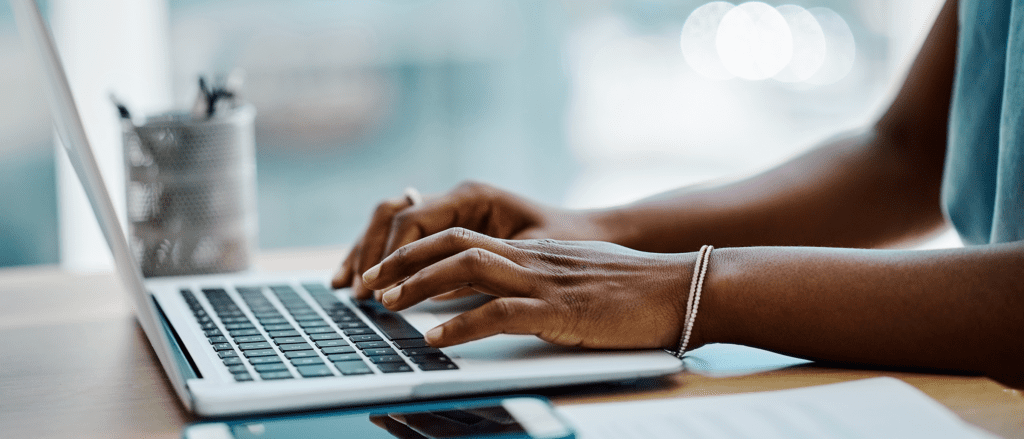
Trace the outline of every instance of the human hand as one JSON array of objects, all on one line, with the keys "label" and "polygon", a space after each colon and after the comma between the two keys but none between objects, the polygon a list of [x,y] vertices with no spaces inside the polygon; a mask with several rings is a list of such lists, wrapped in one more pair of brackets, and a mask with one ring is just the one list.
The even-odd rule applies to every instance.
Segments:
[{"label": "human hand", "polygon": [[[692,269],[697,257],[693,254],[666,254],[646,253],[603,242],[574,242],[549,240],[502,240],[461,228],[452,228],[403,246],[365,273],[362,279],[367,287],[377,289],[397,285],[382,294],[382,305],[394,311],[402,310],[431,297],[466,288],[496,297],[492,301],[466,312],[427,332],[426,341],[434,347],[452,346],[498,334],[531,334],[554,344],[595,348],[674,348],[679,341]],[[693,344],[699,345],[698,329],[694,329]]]},{"label": "human hand", "polygon": [[[364,235],[355,244],[331,282],[334,289],[351,286],[355,299],[369,299],[374,293],[363,284],[361,275],[400,247],[417,240],[453,227],[461,227],[498,238],[509,239],[553,238],[564,239],[598,239],[595,226],[588,222],[585,214],[540,206],[513,194],[479,183],[464,183],[448,193],[414,206],[405,198],[388,199],[379,204]],[[436,298],[441,299],[461,297],[473,293],[470,289],[461,289]]]}]

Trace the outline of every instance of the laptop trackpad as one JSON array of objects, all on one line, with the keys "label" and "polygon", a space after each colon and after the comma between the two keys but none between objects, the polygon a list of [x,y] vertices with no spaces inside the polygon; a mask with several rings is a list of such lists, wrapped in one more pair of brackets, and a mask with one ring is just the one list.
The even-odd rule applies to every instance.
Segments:
[{"label": "laptop trackpad", "polygon": [[[530,335],[507,335],[503,334],[443,349],[445,353],[451,357],[476,363],[501,362],[542,358],[550,359],[554,357],[577,355],[587,349],[557,346],[546,342]],[[402,313],[406,320],[422,333],[424,333],[457,314],[411,313]]]}]

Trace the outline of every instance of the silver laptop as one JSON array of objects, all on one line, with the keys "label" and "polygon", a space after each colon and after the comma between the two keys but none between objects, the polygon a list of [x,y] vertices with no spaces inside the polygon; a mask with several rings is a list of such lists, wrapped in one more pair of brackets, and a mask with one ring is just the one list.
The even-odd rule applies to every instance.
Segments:
[{"label": "silver laptop", "polygon": [[377,303],[351,301],[347,291],[333,291],[326,286],[329,273],[215,275],[145,279],[124,235],[79,117],[63,67],[41,13],[33,0],[11,0],[22,35],[42,59],[56,129],[86,193],[113,254],[125,289],[131,294],[138,319],[184,406],[198,415],[217,416],[389,402],[658,376],[681,371],[682,362],[662,351],[597,351],[558,347],[529,336],[502,335],[441,350],[426,346],[421,334],[453,315],[450,310],[419,307],[400,313],[389,312]]}]

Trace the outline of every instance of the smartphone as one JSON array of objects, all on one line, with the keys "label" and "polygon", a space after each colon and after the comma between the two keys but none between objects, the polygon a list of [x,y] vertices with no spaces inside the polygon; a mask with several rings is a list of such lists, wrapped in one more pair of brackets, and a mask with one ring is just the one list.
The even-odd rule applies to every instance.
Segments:
[{"label": "smartphone", "polygon": [[576,436],[570,427],[554,410],[546,399],[531,396],[499,399],[460,400],[420,404],[400,405],[255,418],[245,418],[196,424],[186,427],[182,435],[186,439],[282,439],[305,438],[436,439],[486,438],[491,439],[572,439]]}]

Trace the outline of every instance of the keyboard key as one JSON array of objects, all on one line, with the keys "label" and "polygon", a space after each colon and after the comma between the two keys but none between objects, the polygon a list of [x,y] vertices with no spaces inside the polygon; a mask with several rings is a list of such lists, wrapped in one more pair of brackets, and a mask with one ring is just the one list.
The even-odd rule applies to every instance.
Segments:
[{"label": "keyboard key", "polygon": [[235,337],[234,340],[235,342],[240,344],[244,343],[265,342],[264,337],[257,335],[252,335],[248,336],[243,336]]},{"label": "keyboard key", "polygon": [[405,355],[409,356],[430,355],[443,354],[439,349],[430,347],[426,347],[424,348],[413,348],[405,349],[402,351]]},{"label": "keyboard key", "polygon": [[276,356],[278,354],[272,349],[261,349],[257,350],[244,351],[246,352],[242,353],[248,358],[255,357],[272,356]]},{"label": "keyboard key", "polygon": [[264,364],[254,365],[254,369],[258,372],[262,374],[268,372],[283,371],[288,369],[283,363],[279,362],[277,363],[270,363]]},{"label": "keyboard key", "polygon": [[362,321],[359,317],[353,314],[345,314],[343,315],[331,315],[332,319],[337,323],[357,322],[361,323]]},{"label": "keyboard key", "polygon": [[358,354],[352,353],[346,353],[344,354],[334,354],[328,355],[328,360],[334,362],[353,361],[360,360],[361,362],[361,358]]},{"label": "keyboard key", "polygon": [[230,330],[229,333],[232,337],[247,336],[258,335],[262,335],[259,331],[255,329],[238,329],[236,330]]},{"label": "keyboard key", "polygon": [[323,364],[323,361],[318,357],[305,357],[303,358],[295,358],[290,360],[292,364],[296,366],[309,365]]},{"label": "keyboard key", "polygon": [[312,335],[312,334],[329,333],[335,333],[335,331],[332,327],[324,326],[322,327],[312,327],[304,329],[306,333]]},{"label": "keyboard key", "polygon": [[336,333],[324,333],[322,334],[311,334],[310,337],[313,341],[328,340],[342,339],[341,335]]},{"label": "keyboard key", "polygon": [[218,356],[223,359],[231,357],[238,357],[237,352],[233,350],[228,350],[230,351],[221,351],[217,352]]},{"label": "keyboard key", "polygon": [[410,356],[410,360],[415,363],[419,364],[419,363],[442,362],[451,362],[450,358],[443,354],[430,354],[424,355]]},{"label": "keyboard key", "polygon": [[355,328],[342,329],[345,334],[350,336],[357,335],[376,334],[371,328],[367,327],[359,327]]},{"label": "keyboard key", "polygon": [[256,327],[251,323],[247,321],[243,323],[229,323],[225,324],[225,329],[230,330],[228,331],[239,329],[253,329]]},{"label": "keyboard key", "polygon": [[234,356],[236,357],[231,357],[225,358],[223,359],[223,363],[227,366],[232,366],[240,364],[244,364],[240,357]]},{"label": "keyboard key", "polygon": [[325,354],[339,354],[352,353],[356,352],[354,348],[350,346],[338,346],[334,347],[321,348],[321,351]]},{"label": "keyboard key", "polygon": [[252,376],[248,373],[238,373],[233,375],[235,381],[242,382],[247,381],[251,381],[253,380]]},{"label": "keyboard key", "polygon": [[305,321],[323,321],[319,314],[311,311],[310,313],[306,314],[293,315],[293,318],[301,324]]},{"label": "keyboard key", "polygon": [[274,342],[279,345],[283,344],[300,343],[304,343],[307,341],[303,337],[299,336],[292,337],[275,337]]},{"label": "keyboard key", "polygon": [[324,327],[329,326],[327,322],[319,318],[315,319],[317,320],[312,320],[298,321],[299,326],[303,328]]},{"label": "keyboard key", "polygon": [[387,363],[395,363],[400,362],[404,363],[404,360],[400,357],[396,355],[385,355],[381,356],[369,356],[370,361],[376,364]]},{"label": "keyboard key", "polygon": [[358,303],[359,308],[381,331],[387,337],[392,340],[422,337],[422,334],[411,325],[399,314],[388,310],[378,302],[371,300],[365,300]]},{"label": "keyboard key", "polygon": [[232,350],[233,346],[229,343],[215,343],[211,346],[217,351],[223,351]]},{"label": "keyboard key", "polygon": [[307,343],[294,343],[292,344],[284,344],[279,346],[279,350],[280,349],[285,352],[294,351],[312,350],[312,347]]},{"label": "keyboard key", "polygon": [[216,336],[214,337],[210,337],[209,340],[211,344],[226,343],[228,343],[228,339],[226,337],[222,336]]},{"label": "keyboard key", "polygon": [[220,330],[216,329],[211,329],[207,330],[204,330],[204,334],[208,337],[221,336],[223,335]]},{"label": "keyboard key", "polygon": [[[247,317],[241,316],[243,317],[234,317],[222,318],[221,320],[224,324],[243,323],[249,323],[249,321]],[[230,329],[232,328],[227,328]]]},{"label": "keyboard key", "polygon": [[374,349],[367,349],[363,350],[363,353],[368,356],[396,355],[398,354],[391,348],[376,348]]},{"label": "keyboard key", "polygon": [[246,373],[248,372],[247,368],[243,365],[239,364],[237,365],[228,366],[228,370],[233,374],[242,373]]},{"label": "keyboard key", "polygon": [[288,322],[285,318],[281,317],[273,317],[271,318],[267,318],[259,319],[260,323],[263,325],[277,324],[288,323]]},{"label": "keyboard key", "polygon": [[382,338],[376,335],[371,335],[353,335],[349,337],[353,342],[359,342],[378,341],[382,341]]},{"label": "keyboard key", "polygon": [[265,325],[264,327],[268,332],[272,331],[291,330],[295,330],[291,325],[286,323],[281,324],[277,324]]},{"label": "keyboard key", "polygon": [[305,289],[312,294],[331,294],[329,289],[323,285],[318,283],[302,283],[301,286]]},{"label": "keyboard key", "polygon": [[412,339],[405,339],[393,340],[396,346],[401,349],[416,348],[421,348],[430,347],[423,338],[414,338]]},{"label": "keyboard key", "polygon": [[333,376],[333,372],[325,365],[307,365],[305,366],[298,366],[297,369],[302,376],[306,378],[320,377]]},{"label": "keyboard key", "polygon": [[320,348],[332,347],[343,346],[350,346],[347,342],[343,340],[321,340],[315,342],[316,346]]},{"label": "keyboard key", "polygon": [[403,363],[387,363],[377,364],[377,368],[381,370],[381,372],[386,373],[391,373],[412,372],[412,368],[406,363],[402,362]]},{"label": "keyboard key", "polygon": [[372,370],[362,361],[353,361],[335,362],[333,363],[343,375],[352,375],[373,374]]},{"label": "keyboard key", "polygon": [[255,342],[251,343],[243,343],[239,345],[239,349],[244,351],[260,349],[270,349],[271,347],[270,343],[266,342]]},{"label": "keyboard key", "polygon": [[337,323],[338,326],[343,329],[365,328],[369,328],[364,322],[360,321],[356,322],[345,322]]},{"label": "keyboard key", "polygon": [[286,371],[280,371],[276,372],[261,373],[260,376],[263,380],[269,380],[288,379],[293,378],[290,372]]},{"label": "keyboard key", "polygon": [[267,331],[271,338],[283,337],[287,337],[298,336],[302,335],[298,331],[292,330],[280,330],[276,331]]},{"label": "keyboard key", "polygon": [[371,341],[367,342],[354,343],[359,349],[384,348],[389,348],[390,346],[386,342],[380,341]]},{"label": "keyboard key", "polygon": [[201,327],[204,331],[209,330],[218,329],[217,325],[213,322],[208,320],[210,319],[209,318],[205,318],[209,321],[201,321],[199,322]]},{"label": "keyboard key", "polygon": [[272,356],[254,357],[248,359],[249,363],[253,365],[263,364],[278,363],[282,363],[281,358],[275,355],[276,356]]},{"label": "keyboard key", "polygon": [[459,368],[454,364],[449,362],[427,362],[425,363],[417,363],[417,367],[424,371],[452,370],[455,370]]},{"label": "keyboard key", "polygon": [[284,352],[285,356],[290,359],[311,357],[315,357],[319,358],[318,354],[314,351],[310,350],[304,350],[302,351],[294,351]]}]

